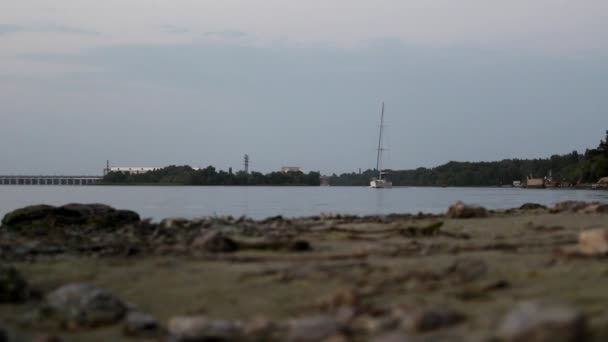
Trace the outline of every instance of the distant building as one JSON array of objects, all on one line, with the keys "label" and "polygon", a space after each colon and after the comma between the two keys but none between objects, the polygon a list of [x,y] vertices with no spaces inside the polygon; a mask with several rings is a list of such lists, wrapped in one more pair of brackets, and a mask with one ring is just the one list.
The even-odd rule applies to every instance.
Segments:
[{"label": "distant building", "polygon": [[330,182],[329,181],[330,177],[328,176],[320,176],[320,186],[330,186]]},{"label": "distant building", "polygon": [[159,169],[161,169],[161,167],[139,167],[131,166],[129,167],[111,167],[109,168],[109,172],[119,172],[131,174],[139,174],[151,171],[155,171]]},{"label": "distant building", "polygon": [[281,168],[281,172],[285,173],[292,172],[302,172],[302,168],[301,167],[291,166],[284,166],[282,167]]},{"label": "distant building", "polygon": [[545,180],[542,178],[528,178],[526,181],[525,187],[528,188],[544,188],[545,186]]}]

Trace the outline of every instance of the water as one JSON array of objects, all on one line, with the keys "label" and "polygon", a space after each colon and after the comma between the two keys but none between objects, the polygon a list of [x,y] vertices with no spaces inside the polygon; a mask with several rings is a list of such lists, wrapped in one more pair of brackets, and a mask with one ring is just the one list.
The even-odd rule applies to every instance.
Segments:
[{"label": "water", "polygon": [[461,200],[467,203],[478,204],[492,209],[517,207],[526,202],[532,202],[550,205],[563,200],[579,200],[608,202],[608,191],[572,190],[533,190],[510,188],[429,188],[407,187],[377,190],[364,187],[203,187],[89,186],[0,186],[0,215],[15,209],[34,204],[44,204],[59,205],[72,202],[89,203],[104,203],[118,208],[134,210],[142,216],[159,220],[166,217],[184,217],[188,218],[211,215],[247,216],[258,219],[279,215],[290,217],[317,215],[322,212],[333,212],[363,215],[401,213],[437,213],[444,212],[454,201]]}]

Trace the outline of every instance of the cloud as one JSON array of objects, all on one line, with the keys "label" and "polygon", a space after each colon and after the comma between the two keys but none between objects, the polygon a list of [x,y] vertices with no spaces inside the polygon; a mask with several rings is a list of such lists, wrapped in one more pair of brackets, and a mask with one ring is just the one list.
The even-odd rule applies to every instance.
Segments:
[{"label": "cloud", "polygon": [[234,40],[241,39],[249,35],[244,31],[227,29],[225,30],[207,32],[203,35],[214,38],[229,40]]},{"label": "cloud", "polygon": [[165,25],[161,25],[160,27],[162,31],[171,34],[184,34],[192,32],[189,28],[184,27],[175,25],[167,24]]},{"label": "cloud", "polygon": [[8,34],[24,32],[41,33],[54,33],[71,34],[91,36],[96,36],[101,34],[98,32],[81,28],[63,25],[53,24],[20,25],[0,24],[0,35],[4,35]]},{"label": "cloud", "polygon": [[0,24],[0,35],[13,33],[23,31],[24,29],[23,27],[16,25],[14,25]]}]

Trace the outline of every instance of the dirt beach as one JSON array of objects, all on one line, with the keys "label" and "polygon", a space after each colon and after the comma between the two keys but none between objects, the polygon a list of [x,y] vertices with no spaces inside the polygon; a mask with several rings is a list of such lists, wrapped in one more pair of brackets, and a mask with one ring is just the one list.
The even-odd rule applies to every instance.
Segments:
[{"label": "dirt beach", "polygon": [[551,208],[530,204],[512,210],[494,211],[457,202],[443,215],[394,215],[361,217],[330,214],[304,218],[273,217],[258,222],[246,218],[212,217],[190,220],[175,218],[156,223],[141,219],[136,213],[98,205],[73,204],[60,207],[38,206],[21,209],[5,215],[0,232],[0,341],[119,341],[123,340],[182,341],[607,341],[608,333],[608,205],[599,203],[563,202]]}]

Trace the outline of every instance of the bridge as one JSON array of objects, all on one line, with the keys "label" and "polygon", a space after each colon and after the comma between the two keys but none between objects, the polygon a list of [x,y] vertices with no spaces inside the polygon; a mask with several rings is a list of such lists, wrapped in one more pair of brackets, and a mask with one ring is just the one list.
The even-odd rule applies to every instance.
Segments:
[{"label": "bridge", "polygon": [[98,184],[101,180],[103,176],[68,176],[64,175],[52,176],[44,176],[40,175],[26,176],[20,175],[4,176],[0,175],[0,185],[93,185]]}]

